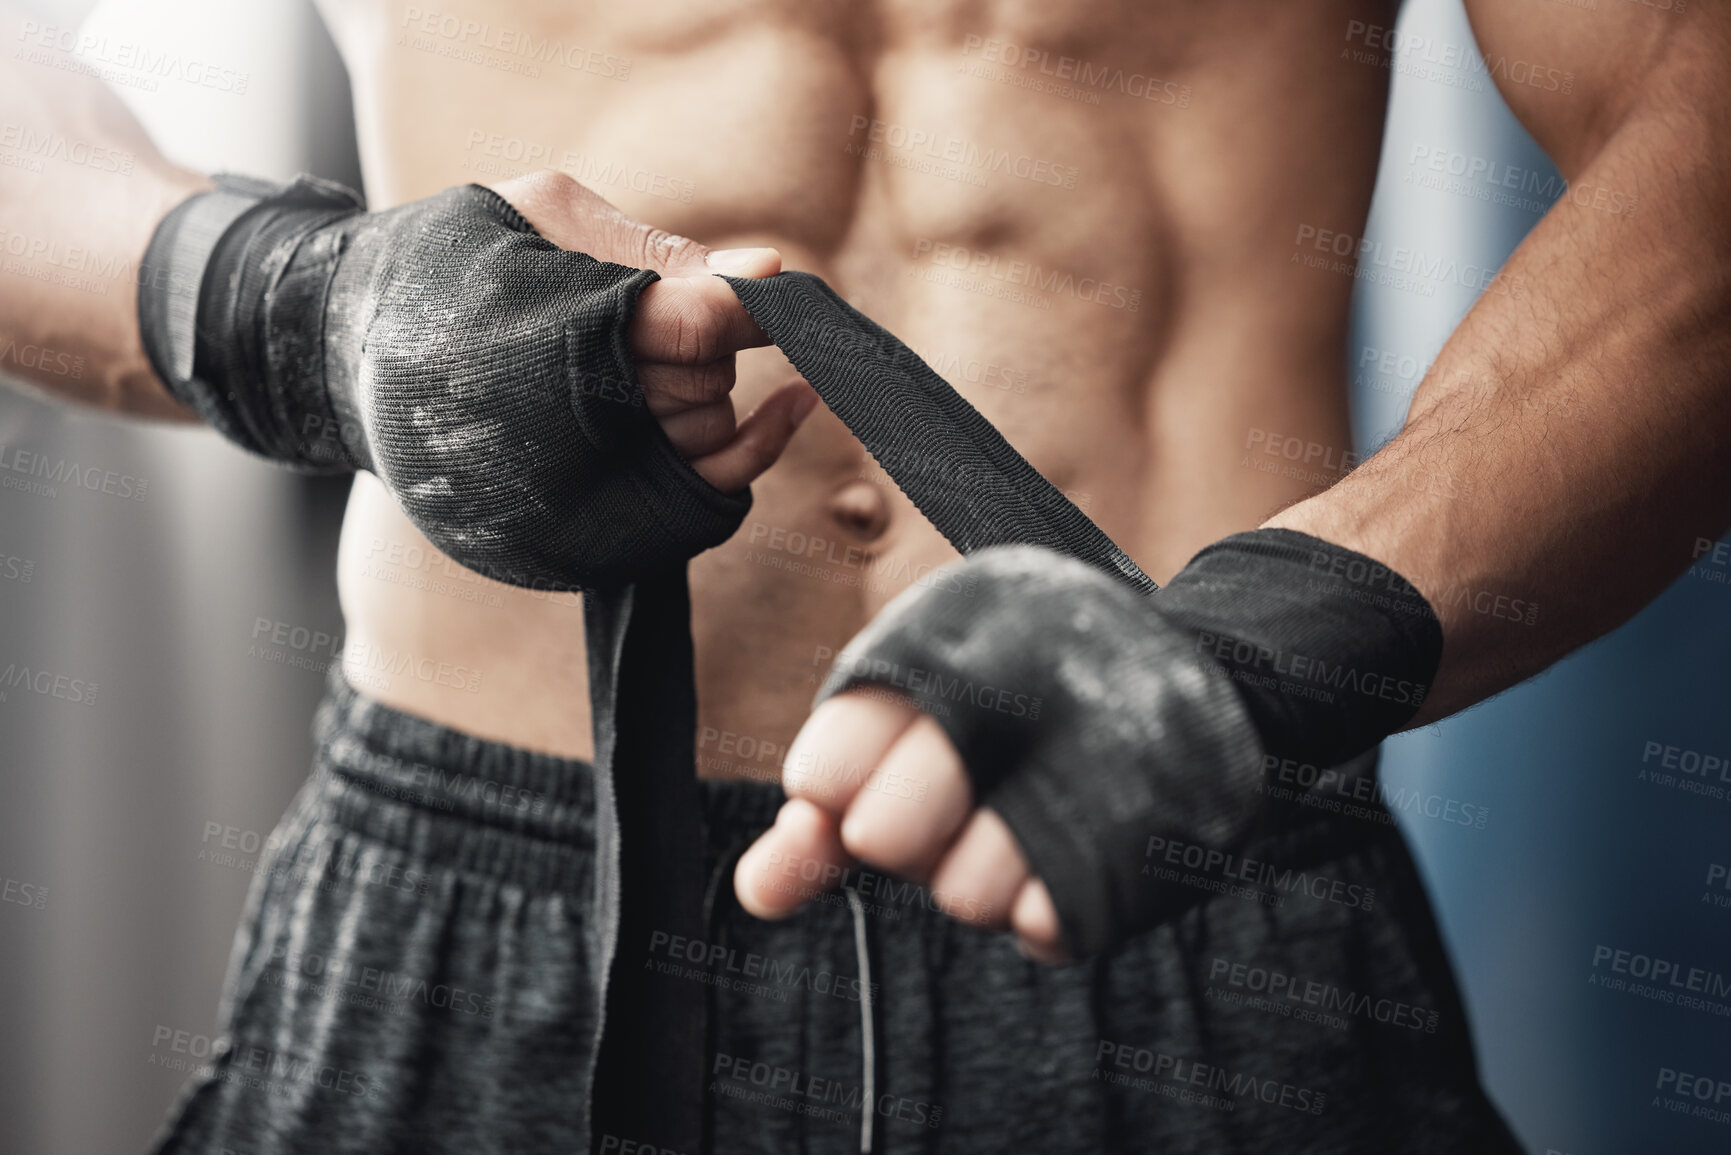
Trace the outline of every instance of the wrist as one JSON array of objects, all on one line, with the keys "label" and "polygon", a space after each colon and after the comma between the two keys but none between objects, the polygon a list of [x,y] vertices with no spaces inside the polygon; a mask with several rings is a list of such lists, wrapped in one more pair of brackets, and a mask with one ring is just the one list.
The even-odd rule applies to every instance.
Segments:
[{"label": "wrist", "polygon": [[957,580],[903,594],[883,610],[836,660],[819,699],[867,682],[888,686],[908,698],[942,727],[969,773],[977,802],[998,812],[1053,898],[1070,954],[1080,957],[1102,951],[1163,919],[1194,897],[1187,888],[1155,882],[1143,873],[1151,838],[1215,848],[1237,846],[1250,836],[1261,813],[1264,752],[1243,703],[1226,676],[1193,658],[1194,638],[1149,598],[1095,567],[1041,548],[1011,547],[979,551],[951,572]]},{"label": "wrist", "polygon": [[156,227],[142,265],[138,304],[139,329],[150,365],[175,399],[246,450],[277,460],[318,470],[365,468],[367,461],[339,436],[342,386],[328,379],[324,368],[323,295],[340,244],[302,260],[303,250],[321,248],[306,242],[325,225],[360,212],[359,198],[338,186],[304,177],[284,187],[241,177],[218,176],[215,187],[189,197],[170,210]]},{"label": "wrist", "polygon": [[1349,759],[1406,726],[1426,702],[1440,662],[1443,640],[1436,614],[1424,596],[1397,571],[1363,554],[1298,531],[1266,528],[1225,538],[1200,552],[1153,600],[1155,607],[1193,636],[1196,662],[1224,673],[1239,693],[1268,753],[1328,765]]}]

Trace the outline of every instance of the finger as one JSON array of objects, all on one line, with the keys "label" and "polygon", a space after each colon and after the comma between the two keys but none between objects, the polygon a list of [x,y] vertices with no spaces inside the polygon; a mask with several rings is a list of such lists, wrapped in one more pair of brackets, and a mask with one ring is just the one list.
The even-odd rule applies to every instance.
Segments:
[{"label": "finger", "polygon": [[1025,857],[1009,828],[995,812],[986,808],[976,808],[932,874],[930,890],[945,912],[960,921],[980,927],[1000,930],[1009,928],[1013,902],[1031,876]]},{"label": "finger", "polygon": [[731,403],[724,399],[715,403],[689,408],[661,419],[661,425],[669,440],[688,462],[713,454],[728,445],[735,437],[735,416]]},{"label": "finger", "polygon": [[491,188],[521,213],[538,234],[562,248],[586,253],[599,260],[662,271],[667,268],[701,265],[708,250],[688,238],[657,229],[630,216],[567,174],[554,170],[541,170],[493,184]]},{"label": "finger", "polygon": [[682,278],[665,278],[650,285],[639,295],[628,332],[630,352],[641,361],[683,364],[695,364],[713,361],[737,351],[770,343],[729,285],[719,277],[704,275]]},{"label": "finger", "polygon": [[599,260],[652,270],[665,275],[696,276],[716,272],[748,277],[769,276],[781,270],[781,255],[773,248],[712,250],[692,239],[662,230],[631,217],[567,174],[553,170],[542,170],[493,184],[491,188],[515,208],[542,237],[563,248],[583,252]]},{"label": "finger", "polygon": [[782,255],[774,247],[755,247],[715,250],[707,251],[701,270],[694,266],[684,275],[696,275],[701,272],[747,278],[758,278],[772,276],[780,272],[783,264]]},{"label": "finger", "polygon": [[940,725],[923,713],[891,748],[849,808],[841,824],[842,844],[852,856],[901,877],[924,882],[967,819],[973,804],[972,788],[959,756]]},{"label": "finger", "polygon": [[653,251],[652,236],[658,231],[630,217],[567,174],[553,170],[538,170],[489,186],[516,209],[542,237],[564,249],[586,252],[600,260],[627,263],[631,255]]},{"label": "finger", "polygon": [[801,798],[829,814],[838,824],[857,792],[897,740],[920,715],[912,705],[885,695],[870,695],[859,689],[835,695],[818,706],[792,742],[783,763],[783,786],[790,798]]},{"label": "finger", "polygon": [[644,362],[637,365],[637,376],[647,407],[653,416],[662,417],[688,408],[725,400],[736,382],[735,358],[725,357],[716,361],[695,365]]},{"label": "finger", "polygon": [[1029,957],[1049,965],[1066,965],[1072,961],[1064,947],[1058,916],[1048,889],[1038,878],[1030,878],[1021,888],[1011,906],[1011,926],[1017,936],[1019,949]]},{"label": "finger", "polygon": [[809,385],[802,380],[781,387],[740,422],[730,441],[710,452],[686,455],[693,468],[713,486],[724,493],[734,493],[744,488],[769,468],[780,456],[799,427],[816,408],[818,397]]},{"label": "finger", "polygon": [[835,819],[804,799],[792,799],[783,805],[773,826],[748,847],[737,863],[734,874],[734,891],[742,907],[753,916],[770,920],[787,916],[815,895],[837,884],[852,864],[841,845]]}]

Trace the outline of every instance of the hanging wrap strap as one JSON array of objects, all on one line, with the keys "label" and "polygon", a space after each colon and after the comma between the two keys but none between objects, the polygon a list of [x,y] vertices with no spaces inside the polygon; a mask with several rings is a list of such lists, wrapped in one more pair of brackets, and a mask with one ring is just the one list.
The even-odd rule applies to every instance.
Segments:
[{"label": "hanging wrap strap", "polygon": [[[608,1136],[694,1153],[701,1147],[706,1003],[702,984],[658,972],[649,946],[656,931],[701,941],[702,841],[695,759],[695,706],[688,591],[683,565],[665,578],[585,595],[599,793],[597,921],[609,973],[592,1097],[592,1150],[599,1151]],[[727,279],[752,317],[933,525],[964,555],[994,545],[1038,545],[1084,560],[1146,595],[1157,587],[1109,537],[1023,458],[988,421],[906,345],[841,299],[823,280],[807,273],[785,273],[765,279]]]},{"label": "hanging wrap strap", "polygon": [[967,554],[995,545],[1039,545],[1091,564],[1147,595],[1157,587],[1108,536],[1033,467],[1003,437],[994,426],[900,340],[850,306],[822,280],[807,273],[786,273],[765,279],[727,278],[749,313],[915,505],[959,552]]}]

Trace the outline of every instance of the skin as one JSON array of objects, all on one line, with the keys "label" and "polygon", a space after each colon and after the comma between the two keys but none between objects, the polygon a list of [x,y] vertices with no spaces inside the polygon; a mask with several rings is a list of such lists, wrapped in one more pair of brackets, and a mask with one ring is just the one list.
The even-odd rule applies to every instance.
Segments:
[{"label": "skin", "polygon": [[736,381],[735,353],[769,343],[730,289],[715,274],[754,277],[771,276],[781,270],[781,256],[774,248],[713,249],[633,220],[565,174],[542,172],[493,185],[548,241],[610,261],[656,270],[663,277],[643,291],[628,336],[644,401],[673,444],[704,479],[725,493],[745,488],[772,464],[820,399],[808,384],[797,378],[777,387],[745,417],[738,419],[729,396]]},{"label": "skin", "polygon": [[[1265,522],[1347,545],[1402,572],[1440,611],[1446,645],[1432,692],[1411,725],[1428,724],[1506,689],[1625,621],[1666,587],[1731,520],[1731,28],[1731,12],[1710,6],[1681,13],[1615,4],[1588,23],[1541,3],[1475,1],[1468,5],[1485,59],[1540,61],[1580,78],[1573,100],[1545,100],[1543,88],[1504,81],[1504,97],[1558,164],[1573,189],[1530,234],[1451,338],[1422,383],[1400,436],[1326,492],[1287,508]],[[937,725],[909,708],[855,695],[839,697],[816,710],[793,745],[796,758],[857,759],[875,771],[850,798],[805,796],[796,778],[778,822],[740,860],[735,884],[743,905],[766,918],[788,914],[798,898],[768,885],[771,853],[843,864],[862,860],[929,884],[982,925],[1014,930],[1025,954],[1063,962],[1056,911],[999,818],[976,804],[962,764]],[[1517,626],[1448,597],[1463,587],[1512,595],[1545,607],[1543,627]],[[912,806],[874,779],[894,773],[924,784],[922,806]],[[1606,189],[1637,195],[1637,213],[1611,213]]]},{"label": "skin", "polygon": [[[814,390],[797,377],[772,390],[750,413],[738,418],[728,396],[735,382],[734,353],[769,342],[716,273],[757,278],[781,271],[781,255],[771,247],[718,251],[631,219],[571,178],[557,172],[540,172],[493,185],[542,235],[563,247],[663,274],[641,297],[628,335],[645,401],[673,444],[708,482],[727,493],[744,488],[777,458],[796,428],[819,402]],[[141,189],[143,211],[122,211],[103,182],[75,178],[35,182],[10,176],[0,188],[8,232],[122,256],[137,266],[159,219],[178,202],[211,186],[207,177],[169,165],[112,92],[75,74],[10,65],[0,72],[0,103],[9,121],[40,133],[96,142],[138,158],[128,190]],[[6,312],[5,339],[80,356],[97,372],[69,381],[62,375],[23,372],[70,401],[174,421],[198,420],[172,397],[150,369],[136,325],[137,284],[124,278],[112,293],[93,294],[55,283],[7,276],[0,284],[0,305]],[[0,19],[15,27],[25,18],[16,8],[0,5]]]},{"label": "skin", "polygon": [[[1525,291],[1486,293],[1430,371],[1402,436],[1336,485],[1242,466],[1255,430],[1336,448],[1350,445],[1342,381],[1351,278],[1293,264],[1299,225],[1361,234],[1377,162],[1387,71],[1340,60],[1343,29],[1392,24],[1393,6],[1369,0],[1288,5],[1093,1],[1046,10],[1008,3],[660,2],[653,6],[441,5],[445,14],[630,60],[628,77],[549,65],[537,76],[471,64],[388,0],[327,0],[321,5],[352,76],[369,199],[384,208],[466,180],[492,180],[556,243],[678,274],[653,287],[666,304],[632,340],[657,417],[718,486],[752,477],[756,506],[739,536],[691,564],[702,775],[772,777],[811,754],[925,782],[917,807],[882,789],[823,795],[791,774],[780,820],[741,861],[735,889],[746,909],[774,918],[800,901],[767,885],[764,854],[869,863],[979,904],[981,925],[1014,931],[1030,954],[1057,959],[1056,917],[999,820],[979,806],[937,725],[894,702],[843,697],[806,716],[821,661],[924,570],[956,556],[821,407],[790,434],[807,393],[717,292],[699,248],[774,250],[741,259],[751,272],[809,268],[915,347],[1160,582],[1210,540],[1264,523],[1313,532],[1391,564],[1444,608],[1445,660],[1419,725],[1495,693],[1624,620],[1687,564],[1691,544],[1727,524],[1727,342],[1726,15],[1707,4],[1680,13],[1624,3],[1589,11],[1540,0],[1471,5],[1485,58],[1536,61],[1575,73],[1573,95],[1508,84],[1509,103],[1575,183],[1639,193],[1640,212],[1618,216],[1566,199],[1537,228],[1505,270]],[[350,641],[433,656],[485,672],[479,694],[399,678],[375,694],[388,703],[478,735],[574,758],[593,752],[577,601],[493,586],[493,605],[375,580],[368,567],[393,549],[429,549],[374,478],[359,476],[345,525],[338,576]],[[111,97],[86,79],[10,59],[0,63],[0,102],[8,116],[125,140],[142,164],[122,197],[77,174],[0,172],[0,221],[135,260],[160,214],[203,181],[162,163]],[[156,416],[174,411],[143,364],[125,292],[94,301],[26,277],[0,276],[0,338],[52,338],[89,359],[82,384],[38,373],[35,382],[72,399]],[[983,65],[972,35],[1156,78],[1195,95],[1184,107],[1108,92],[1097,106],[966,73]],[[1065,295],[966,292],[933,256],[942,245],[1139,289],[1135,311]],[[1074,189],[994,173],[982,184],[911,168],[887,125],[1018,153],[1076,172]],[[1449,607],[1446,593],[1463,583],[1539,602],[1546,614],[1533,628]],[[843,559],[800,572],[772,542],[837,542]],[[541,163],[567,163],[619,213],[563,179],[514,180]],[[1462,480],[1452,500],[1435,495],[1437,476]]]}]

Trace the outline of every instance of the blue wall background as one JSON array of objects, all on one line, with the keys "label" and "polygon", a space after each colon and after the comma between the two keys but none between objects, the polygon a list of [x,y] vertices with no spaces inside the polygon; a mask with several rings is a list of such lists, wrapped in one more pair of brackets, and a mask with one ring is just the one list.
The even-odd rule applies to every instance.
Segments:
[{"label": "blue wall background", "polygon": [[[1731,863],[1731,771],[1719,799],[1641,779],[1649,742],[1731,757],[1731,573],[1708,563],[1688,573],[1630,623],[1536,678],[1473,710],[1388,743],[1383,771],[1390,790],[1416,790],[1491,809],[1482,831],[1418,815],[1402,817],[1455,958],[1490,1091],[1534,1155],[1657,1152],[1698,1155],[1731,1152],[1731,1093],[1718,1103],[1724,1121],[1675,1113],[1666,1104],[1684,1098],[1657,1086],[1662,1067],[1731,1082],[1731,1018],[1593,985],[1589,978],[1618,977],[1594,955],[1600,946],[1709,970],[1731,984],[1731,892],[1716,878],[1725,907],[1710,901],[1709,869]],[[1496,268],[1537,221],[1562,181],[1483,75],[1418,73],[1396,74],[1368,239]],[[1402,421],[1416,378],[1402,378],[1401,357],[1420,367],[1433,358],[1475,296],[1466,286],[1442,283],[1430,298],[1360,280],[1351,349],[1355,430],[1361,451],[1380,443]],[[1425,188],[1414,147],[1443,149],[1532,171],[1517,181],[1538,204],[1494,204],[1471,182]],[[1460,0],[1410,0],[1399,28],[1444,43],[1473,43]],[[1379,372],[1384,350],[1395,354],[1394,372]],[[1731,1012],[1731,992],[1713,1000]]]}]

